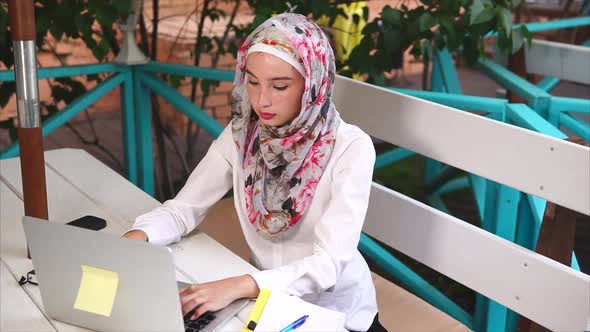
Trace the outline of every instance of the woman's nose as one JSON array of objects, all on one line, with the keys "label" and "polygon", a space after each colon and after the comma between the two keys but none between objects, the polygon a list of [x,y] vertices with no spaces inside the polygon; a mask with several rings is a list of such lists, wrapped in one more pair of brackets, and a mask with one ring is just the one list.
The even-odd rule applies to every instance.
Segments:
[{"label": "woman's nose", "polygon": [[263,108],[264,107],[268,107],[272,105],[270,94],[268,90],[264,88],[259,89],[259,90],[257,103],[259,107]]}]

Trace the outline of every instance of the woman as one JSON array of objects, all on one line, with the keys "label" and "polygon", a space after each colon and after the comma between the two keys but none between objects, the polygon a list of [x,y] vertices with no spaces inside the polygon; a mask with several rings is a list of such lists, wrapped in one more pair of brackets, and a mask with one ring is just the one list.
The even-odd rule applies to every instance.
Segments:
[{"label": "woman", "polygon": [[346,313],[346,329],[357,331],[384,329],[378,324],[375,291],[368,267],[357,247],[368,203],[375,153],[370,137],[357,128],[342,121],[331,100],[335,74],[334,56],[328,40],[319,27],[304,16],[296,14],[281,14],[267,20],[250,35],[239,50],[232,100],[232,122],[212,144],[204,158],[195,169],[178,195],[153,211],[137,218],[133,229],[124,236],[162,244],[174,242],[190,232],[200,223],[209,208],[233,186],[234,202],[243,232],[252,252],[253,264],[262,271],[250,274],[192,286],[181,291],[181,301],[184,314],[196,307],[196,318],[207,311],[219,310],[238,298],[257,296],[262,287],[302,297],[309,302]]}]

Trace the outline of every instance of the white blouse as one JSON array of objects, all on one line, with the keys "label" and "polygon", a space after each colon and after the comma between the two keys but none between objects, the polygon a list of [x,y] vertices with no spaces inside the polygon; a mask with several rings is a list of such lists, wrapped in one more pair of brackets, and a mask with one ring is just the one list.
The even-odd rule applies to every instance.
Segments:
[{"label": "white blouse", "polygon": [[346,314],[345,327],[349,330],[364,331],[369,328],[377,312],[376,295],[369,268],[357,247],[368,204],[375,158],[375,151],[370,137],[357,127],[346,123],[341,120],[332,154],[318,185],[308,210],[298,222],[287,231],[270,240],[261,237],[249,223],[244,200],[244,178],[233,139],[230,124],[212,144],[206,155],[193,171],[185,185],[175,198],[167,201],[160,207],[137,218],[133,228],[143,230],[152,243],[164,245],[181,240],[181,236],[188,234],[202,221],[208,209],[234,186],[234,201],[241,226],[247,242],[252,252],[253,264],[262,271],[250,274],[260,287],[298,296],[309,302]]}]

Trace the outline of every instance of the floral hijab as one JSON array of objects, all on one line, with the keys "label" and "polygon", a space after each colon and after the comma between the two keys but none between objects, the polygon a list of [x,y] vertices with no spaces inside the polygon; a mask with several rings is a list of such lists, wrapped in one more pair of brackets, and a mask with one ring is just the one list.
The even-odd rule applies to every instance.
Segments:
[{"label": "floral hijab", "polygon": [[[235,85],[232,95],[232,132],[245,178],[245,201],[249,222],[259,234],[268,237],[273,237],[287,230],[298,222],[309,206],[318,184],[331,155],[340,118],[331,100],[335,75],[335,64],[333,51],[325,34],[314,22],[299,14],[285,13],[268,19],[251,33],[238,51]],[[302,97],[302,108],[300,114],[291,122],[279,127],[268,126],[260,122],[253,110],[247,93],[245,78],[246,57],[250,48],[260,49],[260,42],[275,48],[284,53],[291,54],[290,63],[300,64],[298,71],[304,68],[305,88]],[[275,31],[280,31],[280,37]]]}]

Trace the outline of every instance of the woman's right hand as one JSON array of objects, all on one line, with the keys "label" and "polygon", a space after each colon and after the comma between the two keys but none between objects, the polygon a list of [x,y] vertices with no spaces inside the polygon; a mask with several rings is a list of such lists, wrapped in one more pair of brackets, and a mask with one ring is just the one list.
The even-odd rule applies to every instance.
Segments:
[{"label": "woman's right hand", "polygon": [[148,241],[148,237],[146,233],[144,231],[140,230],[131,230],[122,235],[122,237],[138,240],[145,241],[147,242]]}]

